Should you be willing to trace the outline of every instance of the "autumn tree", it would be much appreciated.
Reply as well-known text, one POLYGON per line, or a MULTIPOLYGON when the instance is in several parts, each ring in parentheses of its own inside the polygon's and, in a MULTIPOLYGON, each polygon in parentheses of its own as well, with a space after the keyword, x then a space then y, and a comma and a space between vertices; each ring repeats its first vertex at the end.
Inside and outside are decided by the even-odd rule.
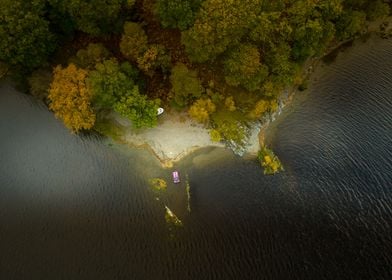
POLYGON ((93 69, 97 63, 101 63, 103 60, 107 59, 110 55, 110 53, 102 44, 98 43, 90 43, 85 49, 81 49, 77 51, 76 56, 71 58, 69 62, 72 63, 76 64, 78 67, 85 68, 93 69))
POLYGON ((364 12, 360 11, 346 10, 339 19, 336 25, 337 35, 338 39, 343 40, 350 38, 351 38, 359 33, 364 29, 366 21, 366 15, 364 12))
POLYGON ((284 169, 280 161, 276 155, 274 154, 272 150, 267 148, 266 146, 262 146, 259 152, 258 153, 258 158, 260 163, 264 170, 264 174, 268 175, 272 175, 279 172, 279 171, 283 171, 284 169))
POLYGON ((155 70, 160 69, 164 72, 168 71, 171 63, 171 59, 166 50, 162 45, 156 44, 151 44, 148 48, 143 55, 137 58, 137 63, 140 70, 149 75, 152 76, 155 70))
POLYGON ((124 25, 124 32, 121 38, 120 47, 121 53, 130 60, 135 61, 140 57, 147 51, 148 47, 148 43, 147 36, 144 31, 140 24, 133 22, 126 22, 124 25))
POLYGON ((197 101, 192 104, 188 111, 189 114, 192 118, 201 123, 207 123, 211 113, 215 112, 216 108, 215 104, 210 100, 212 99, 198 99, 197 101))
POLYGON ((278 105, 275 99, 270 99, 268 100, 264 99, 260 99, 255 105, 253 109, 249 112, 248 116, 252 119, 256 119, 260 117, 267 112, 275 112, 278 107, 278 105))
POLYGON ((44 69, 38 69, 34 71, 33 71, 31 75, 28 79, 29 89, 30 93, 35 97, 40 100, 46 101, 49 92, 49 88, 52 81, 52 75, 51 71, 44 69))
POLYGON ((73 64, 71 64, 65 68, 58 66, 53 70, 53 80, 50 86, 48 98, 50 102, 49 108, 54 111, 56 117, 60 119, 64 122, 65 126, 74 132, 78 132, 84 129, 91 129, 95 122, 95 114, 91 106, 92 94, 87 85, 86 80, 88 73, 86 70, 78 68, 73 64))
POLYGON ((222 140, 222 136, 219 131, 215 129, 211 129, 209 132, 210 137, 211 141, 216 142, 220 142, 222 140))
POLYGON ((283 15, 281 11, 276 11, 266 12, 264 11, 256 17, 255 23, 252 26, 248 35, 250 39, 262 48, 267 50, 272 47, 278 42, 289 40, 291 34, 293 30, 291 26, 289 25, 288 18, 283 15))
POLYGON ((290 46, 286 43, 282 42, 282 43, 275 45, 270 49, 268 54, 265 58, 265 64, 267 65, 270 72, 271 79, 276 83, 285 86, 292 82, 293 76, 295 69, 295 63, 291 59, 291 54, 292 50, 290 46))
POLYGON ((268 111, 269 107, 269 103, 267 100, 261 99, 255 105, 253 110, 251 112, 250 110, 249 116, 251 119, 255 119, 258 118, 263 114, 268 111))
POLYGON ((235 150, 241 149, 246 143, 247 134, 244 124, 239 121, 235 121, 224 119, 214 123, 214 133, 209 135, 218 139, 218 135, 224 140, 235 150))
POLYGON ((243 44, 229 52, 228 57, 224 62, 225 77, 226 81, 229 85, 238 86, 240 85, 250 91, 256 90, 260 88, 263 81, 268 75, 268 68, 264 65, 261 62, 260 54, 256 46, 247 44, 243 44))
POLYGON ((207 0, 203 2, 194 24, 190 29, 182 32, 182 41, 191 60, 197 62, 204 62, 210 60, 214 60, 218 55, 222 53, 230 46, 239 43, 249 28, 255 24, 257 17, 261 10, 261 3, 257 0, 231 1, 220 0, 207 0))
POLYGON ((180 106, 183 107, 190 103, 195 99, 200 97, 204 89, 197 75, 196 71, 190 70, 184 64, 180 63, 173 67, 172 72, 170 79, 172 86, 172 91, 171 91, 175 103, 180 106))
POLYGON ((292 47, 292 55, 295 61, 303 62, 306 58, 322 54, 329 42, 334 38, 335 32, 334 23, 330 20, 335 20, 338 15, 340 6, 339 2, 333 1, 322 0, 320 1, 295 1, 287 10, 290 26, 291 24, 293 30, 292 37, 293 42, 292 47))
POLYGON ((19 65, 23 67, 27 70, 40 66, 55 49, 55 36, 49 31, 49 23, 44 16, 45 1, 39 1, 5 0, 2 0, 0 6, 0 59, 11 66, 19 65))
POLYGON ((183 31, 193 24, 195 19, 196 13, 199 9, 202 0, 158 0, 156 4, 156 11, 163 27, 168 28, 178 28, 183 31))
POLYGON ((68 15, 73 22, 74 22, 77 29, 84 32, 95 36, 110 33, 119 28, 118 24, 121 23, 121 12, 123 9, 130 8, 134 3, 134 1, 124 0, 113 0, 109 1, 103 0, 92 0, 88 1, 72 0, 49 0, 50 4, 63 13, 64 17, 68 15))

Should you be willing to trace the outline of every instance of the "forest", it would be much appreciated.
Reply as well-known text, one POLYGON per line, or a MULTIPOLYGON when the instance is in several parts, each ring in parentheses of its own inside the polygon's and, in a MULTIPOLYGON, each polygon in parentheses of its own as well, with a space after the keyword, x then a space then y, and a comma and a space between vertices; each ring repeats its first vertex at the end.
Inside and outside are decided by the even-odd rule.
POLYGON ((7 73, 26 87, 31 94, 44 101, 65 126, 75 133, 92 129, 105 133, 108 116, 113 111, 131 120, 135 129, 157 126, 157 109, 160 105, 167 110, 186 112, 191 118, 209 127, 212 141, 223 141, 229 145, 242 147, 249 132, 249 124, 277 109, 280 94, 289 87, 306 87, 303 71, 304 65, 308 59, 322 57, 331 47, 364 34, 368 23, 389 16, 391 1, 381 0, 163 0, 31 0, 0 0, 0 72, 7 73))

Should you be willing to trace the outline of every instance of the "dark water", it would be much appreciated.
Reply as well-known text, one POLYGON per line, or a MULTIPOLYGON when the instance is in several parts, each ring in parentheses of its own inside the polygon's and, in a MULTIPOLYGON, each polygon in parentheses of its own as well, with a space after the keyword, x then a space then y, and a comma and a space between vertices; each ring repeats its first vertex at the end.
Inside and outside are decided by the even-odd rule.
POLYGON ((191 214, 186 211, 185 183, 177 187, 169 183, 168 192, 157 201, 146 180, 152 177, 169 178, 169 171, 161 170, 157 162, 147 152, 114 147, 98 137, 70 135, 44 107, 2 84, 0 92, 0 279, 392 279, 392 76, 392 41, 372 39, 365 44, 359 44, 339 55, 335 63, 318 70, 318 78, 307 93, 300 93, 278 121, 271 127, 269 140, 286 168, 285 173, 272 177, 264 177, 256 161, 239 159, 220 149, 205 149, 186 158, 177 167, 183 175, 188 174, 191 187, 191 214), (164 219, 164 205, 169 205, 185 225, 181 228, 169 228, 164 219))

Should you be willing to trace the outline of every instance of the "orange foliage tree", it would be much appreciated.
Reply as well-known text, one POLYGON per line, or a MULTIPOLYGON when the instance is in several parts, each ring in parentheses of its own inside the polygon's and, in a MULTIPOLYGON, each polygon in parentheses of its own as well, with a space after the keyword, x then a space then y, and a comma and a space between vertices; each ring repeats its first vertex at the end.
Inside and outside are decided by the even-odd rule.
POLYGON ((56 117, 62 120, 67 128, 71 129, 75 133, 83 129, 91 129, 94 125, 96 116, 91 106, 92 93, 88 88, 85 81, 89 72, 77 67, 73 64, 70 64, 69 66, 63 69, 60 65, 53 69, 53 80, 50 87, 48 98, 50 102, 49 108, 54 111, 56 117))

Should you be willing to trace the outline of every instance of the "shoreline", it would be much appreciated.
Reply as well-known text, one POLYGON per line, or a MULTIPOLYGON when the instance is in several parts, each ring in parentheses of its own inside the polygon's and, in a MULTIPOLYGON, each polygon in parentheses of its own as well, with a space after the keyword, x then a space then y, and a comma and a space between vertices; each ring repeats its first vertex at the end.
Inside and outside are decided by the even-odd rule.
MULTIPOLYGON (((115 140, 110 137, 114 142, 118 142, 132 148, 145 149, 152 153, 160 162, 163 168, 171 168, 177 162, 198 150, 203 148, 212 147, 223 148, 229 150, 224 143, 211 142, 209 134, 209 130, 202 125, 195 122, 185 113, 177 113, 165 112, 160 118, 157 127, 136 131, 132 129, 129 121, 116 114, 112 114, 111 118, 116 124, 121 126, 124 130, 124 134, 120 138, 115 140)), ((267 131, 270 125, 293 100, 298 90, 298 85, 292 85, 284 90, 279 100, 279 107, 277 111, 272 114, 264 116, 253 124, 249 138, 248 144, 242 157, 251 158, 256 157, 258 151, 265 143, 265 139, 267 131)), ((309 58, 304 64, 302 68, 302 77, 303 81, 310 81, 320 63, 323 63, 323 59, 335 53, 339 53, 340 49, 361 37, 340 42, 328 49, 322 56, 314 58, 309 58)), ((366 36, 380 32, 380 24, 385 21, 392 22, 390 16, 389 18, 370 23, 362 36, 366 36)))
POLYGON ((164 168, 171 168, 174 164, 182 159, 186 156, 202 148, 211 147, 226 148, 223 143, 211 142, 209 134, 209 130, 201 125, 193 121, 183 113, 174 113, 165 112, 159 119, 157 127, 140 130, 135 130, 131 128, 131 123, 126 119, 115 113, 111 113, 111 120, 122 127, 125 132, 117 140, 112 140, 133 148, 143 149, 147 150, 158 159, 164 168))
MULTIPOLYGON (((318 75, 314 77, 315 71, 322 65, 327 63, 322 60, 332 55, 332 59, 331 63, 334 63, 337 54, 346 49, 352 47, 353 42, 359 40, 363 40, 363 36, 367 40, 366 36, 376 35, 382 37, 383 35, 380 27, 383 22, 388 22, 389 26, 388 28, 391 32, 392 17, 387 17, 389 18, 381 19, 369 23, 366 31, 358 37, 350 39, 340 42, 335 45, 330 47, 321 57, 313 58, 309 58, 304 64, 302 71, 302 77, 304 81, 308 81, 310 82, 312 78, 318 79, 318 75)), ((280 105, 278 111, 269 116, 269 118, 266 122, 262 124, 258 137, 259 137, 260 146, 264 145, 268 129, 271 123, 275 121, 276 118, 280 116, 284 108, 292 103, 294 97, 299 90, 298 86, 292 85, 290 88, 285 90, 287 94, 286 98, 281 98, 279 101, 280 105)), ((308 90, 308 88, 304 90, 304 92, 308 90)))
MULTIPOLYGON (((115 113, 111 113, 108 119, 123 132, 118 135, 108 133, 98 132, 109 139, 109 142, 122 144, 130 148, 134 148, 148 150, 161 164, 163 168, 170 168, 185 157, 200 149, 212 147, 233 151, 221 142, 215 142, 211 141, 208 129, 202 125, 193 121, 187 113, 183 112, 165 112, 159 117, 157 127, 140 130, 132 130, 130 121, 115 113)), ((268 114, 251 124, 250 133, 246 148, 240 156, 246 158, 251 158, 256 157, 260 148, 265 145, 267 131, 270 126, 281 114, 286 106, 293 102, 294 97, 299 90, 297 84, 292 84, 283 90, 278 100, 278 110, 272 114, 268 114)), ((323 62, 324 58, 331 56, 333 64, 335 55, 339 53, 342 48, 346 48, 350 43, 374 34, 381 37, 383 36, 383 32, 380 27, 382 23, 388 22, 390 26, 385 30, 385 34, 392 34, 392 17, 388 17, 368 24, 366 31, 359 37, 339 42, 329 48, 322 56, 318 57, 308 58, 304 63, 301 69, 301 73, 302 81, 310 81, 316 70, 323 62)), ((5 80, 6 69, 4 73, 0 73, 0 79, 5 80)))

